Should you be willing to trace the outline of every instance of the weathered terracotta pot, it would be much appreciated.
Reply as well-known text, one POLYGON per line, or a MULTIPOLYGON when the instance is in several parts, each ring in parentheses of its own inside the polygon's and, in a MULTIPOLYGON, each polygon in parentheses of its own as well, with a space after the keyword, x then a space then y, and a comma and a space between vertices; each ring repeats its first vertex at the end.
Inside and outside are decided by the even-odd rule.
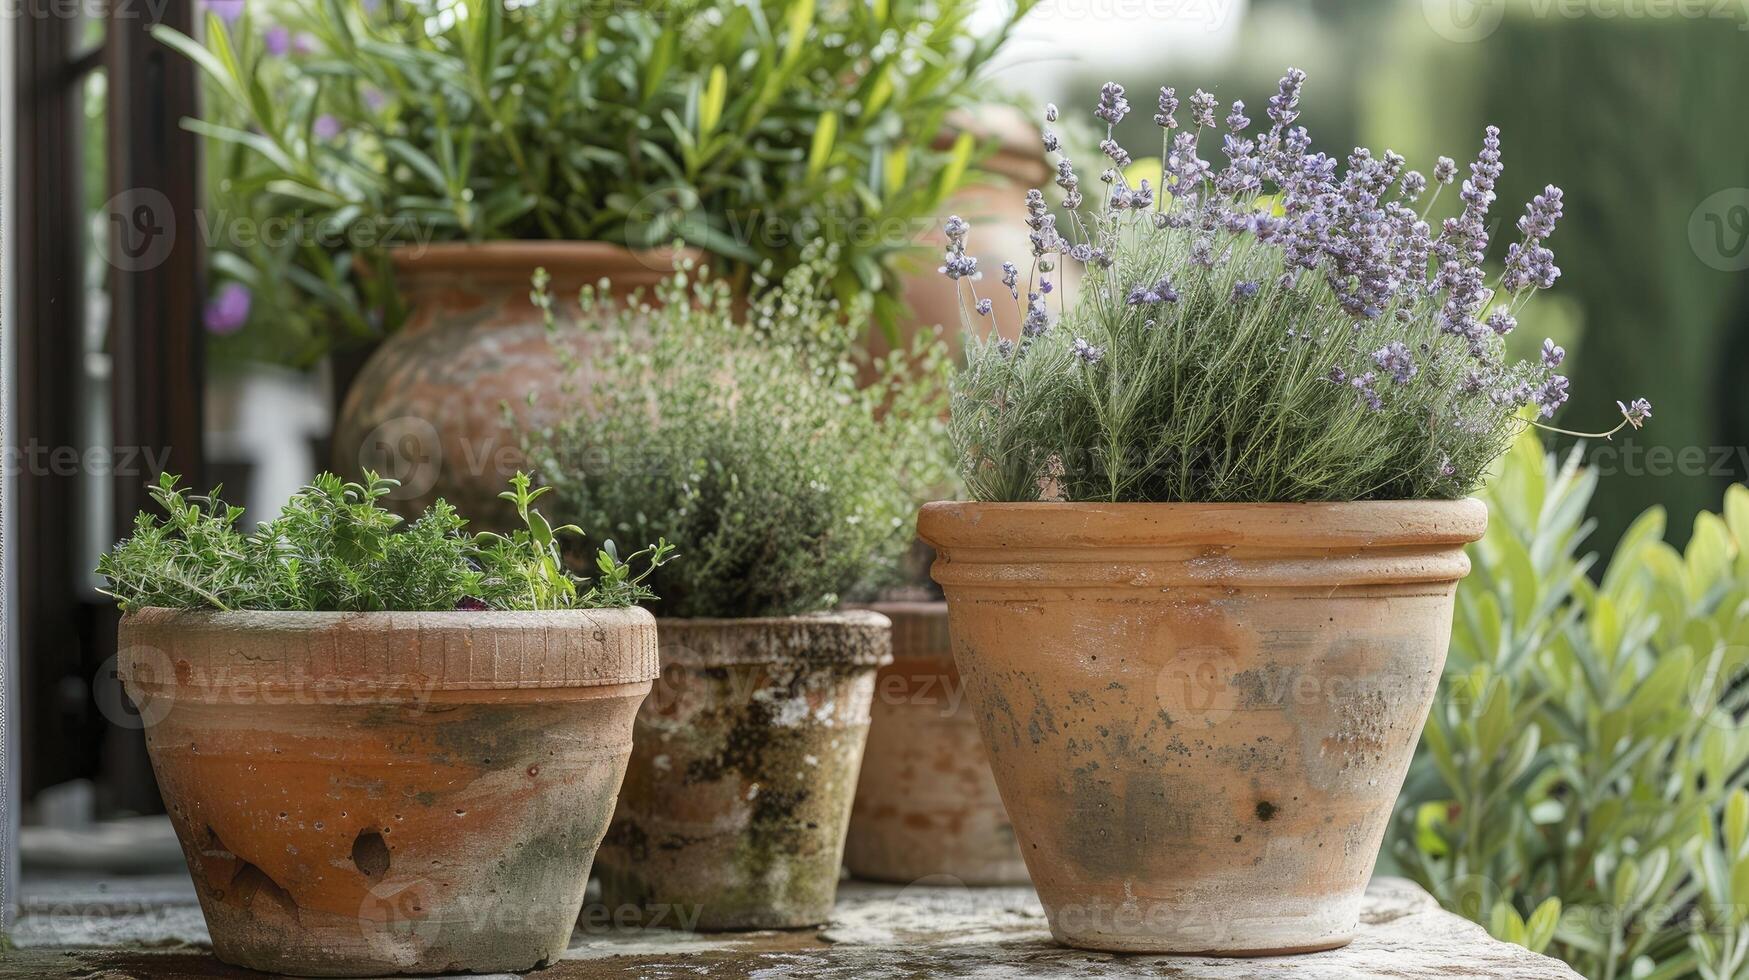
MULTIPOLYGON (((333 448, 335 472, 355 475, 368 468, 403 482, 390 497, 389 506, 412 517, 440 495, 484 526, 503 526, 510 516, 498 496, 515 470, 527 468, 516 429, 549 421, 578 400, 581 391, 563 391, 564 371, 539 312, 530 301, 530 277, 536 268, 545 268, 552 278, 549 290, 564 323, 573 319, 579 287, 609 278, 616 296, 652 287, 671 274, 682 255, 696 259, 700 253, 665 249, 636 252, 598 241, 508 241, 404 246, 390 252, 396 286, 409 312, 404 325, 373 352, 349 389, 336 425, 333 448), (520 424, 506 425, 505 405, 520 424)), ((564 341, 585 364, 598 335, 587 330, 565 330, 564 341)))
POLYGON ((1330 949, 1349 943, 1387 821, 1437 685, 1449 637, 1455 585, 1470 568, 1462 546, 1482 536, 1487 510, 1477 500, 1324 504, 928 504, 918 530, 939 552, 932 571, 947 597, 957 660, 1025 859, 1059 943, 1100 950, 1255 955, 1330 949))
POLYGON ((632 720, 658 672, 655 621, 642 609, 545 612, 307 613, 264 612, 186 613, 149 609, 122 618, 120 675, 140 709, 157 781, 189 865, 218 959, 266 972, 318 976, 518 971, 545 965, 564 951, 581 905, 592 856, 607 826, 630 752, 632 720))
POLYGON ((876 668, 890 661, 890 622, 876 612, 852 611, 777 619, 661 620, 662 681, 637 717, 632 762, 597 866, 604 906, 621 916, 637 914, 653 924, 709 930, 796 928, 822 924, 830 917, 840 873, 845 833, 867 732, 876 668))
POLYGON ((967 885, 1025 885, 1029 878, 993 778, 972 708, 966 701, 949 640, 947 604, 943 602, 888 602, 870 606, 893 623, 893 661, 876 675, 870 730, 846 841, 845 864, 854 876, 870 880, 904 883, 945 876, 967 885))

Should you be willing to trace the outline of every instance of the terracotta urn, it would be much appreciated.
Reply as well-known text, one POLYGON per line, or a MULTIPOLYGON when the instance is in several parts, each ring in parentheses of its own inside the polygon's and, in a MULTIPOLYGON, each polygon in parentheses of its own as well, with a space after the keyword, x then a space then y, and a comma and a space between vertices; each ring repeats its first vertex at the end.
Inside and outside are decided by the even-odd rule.
POLYGON ((632 761, 597 867, 602 905, 620 920, 701 930, 797 928, 823 924, 830 918, 840 874, 845 835, 868 728, 876 669, 890 660, 890 622, 873 611, 852 611, 786 618, 725 620, 663 619, 660 626, 662 674, 655 693, 637 716, 632 761))
POLYGON ((955 656, 1022 852, 1057 941, 1082 948, 1127 952, 1265 955, 1332 949, 1350 942, 1387 822, 1437 686, 1448 644, 1456 583, 1470 570, 1463 546, 1484 533, 1487 509, 1476 500, 1317 504, 928 504, 920 515, 919 534, 939 552, 932 571, 948 599, 955 656))
POLYGON ((1027 872, 1005 812, 951 650, 946 602, 883 602, 870 607, 892 621, 893 662, 877 673, 869 734, 846 842, 845 863, 852 875, 869 880, 910 884, 935 879, 969 885, 1027 885, 1027 872))
POLYGON ((148 608, 122 618, 119 673, 141 713, 153 769, 192 876, 218 959, 273 974, 324 976, 524 971, 550 963, 565 949, 583 900, 590 864, 610 818, 631 749, 632 721, 658 672, 655 620, 645 611, 342 613, 278 612, 181 612, 148 608))
MULTIPOLYGON (((651 288, 671 274, 682 255, 697 259, 699 252, 668 250, 632 251, 609 243, 580 241, 507 241, 404 246, 389 253, 397 289, 409 313, 402 327, 373 352, 351 384, 336 423, 333 447, 335 472, 356 476, 367 468, 402 481, 387 505, 411 518, 440 496, 484 526, 509 526, 509 513, 497 496, 515 471, 528 468, 520 449, 519 428, 548 421, 579 402, 585 388, 566 390, 564 369, 540 313, 530 300, 532 273, 542 267, 552 276, 549 289, 562 323, 575 322, 577 290, 610 279, 616 297, 651 288)), ((578 380, 587 385, 586 364, 595 334, 570 328, 561 335, 585 368, 578 380)))

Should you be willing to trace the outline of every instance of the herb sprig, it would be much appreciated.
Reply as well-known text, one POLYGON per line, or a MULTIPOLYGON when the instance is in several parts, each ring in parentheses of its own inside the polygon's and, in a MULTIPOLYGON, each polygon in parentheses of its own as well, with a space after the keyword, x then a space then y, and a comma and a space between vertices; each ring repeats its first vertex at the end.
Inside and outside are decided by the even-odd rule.
POLYGON ((222 502, 218 488, 203 496, 177 488, 178 477, 165 473, 149 493, 165 515, 139 514, 132 534, 99 560, 98 570, 110 584, 104 591, 125 611, 149 607, 228 610, 399 611, 474 609, 539 610, 630 606, 657 598, 646 583, 653 571, 674 557, 674 546, 662 540, 621 560, 611 540, 604 543, 595 560, 602 576, 592 583, 567 571, 560 555, 559 536, 583 533, 572 524, 554 528, 532 505, 548 488, 531 488, 529 476, 519 473, 502 497, 514 505, 524 526, 509 533, 465 533, 467 521, 441 499, 410 525, 380 505, 399 482, 367 472, 361 484, 325 473, 295 494, 279 516, 246 533, 236 528, 244 509, 222 502))

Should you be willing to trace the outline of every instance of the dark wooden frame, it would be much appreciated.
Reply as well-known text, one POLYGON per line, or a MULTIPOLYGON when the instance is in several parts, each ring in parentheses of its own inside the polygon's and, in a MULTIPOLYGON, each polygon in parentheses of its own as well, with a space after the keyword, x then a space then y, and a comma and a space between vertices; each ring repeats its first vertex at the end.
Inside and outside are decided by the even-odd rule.
MULTIPOLYGON (((14 429, 24 462, 16 484, 16 550, 23 796, 69 778, 110 775, 110 798, 136 809, 156 800, 137 734, 107 727, 91 698, 79 710, 67 711, 62 692, 68 675, 92 689, 108 681, 101 668, 114 651, 113 613, 84 583, 89 569, 75 566, 80 479, 111 479, 116 529, 125 529, 144 501, 145 474, 131 470, 110 475, 56 476, 55 467, 31 465, 33 448, 82 447, 78 377, 83 370, 84 284, 81 81, 99 66, 107 72, 107 199, 149 188, 177 231, 167 257, 147 267, 110 263, 111 430, 114 446, 169 451, 167 466, 197 484, 201 477, 202 332, 200 320, 203 253, 196 214, 201 192, 199 143, 178 121, 198 112, 196 70, 150 37, 149 11, 160 11, 164 22, 187 31, 193 22, 192 0, 112 6, 100 46, 81 52, 71 47, 80 23, 48 0, 25 0, 16 28, 18 115, 16 240, 14 429), (104 766, 102 756, 120 751, 122 765, 104 766)), ((91 242, 93 248, 114 249, 112 242, 91 242)))

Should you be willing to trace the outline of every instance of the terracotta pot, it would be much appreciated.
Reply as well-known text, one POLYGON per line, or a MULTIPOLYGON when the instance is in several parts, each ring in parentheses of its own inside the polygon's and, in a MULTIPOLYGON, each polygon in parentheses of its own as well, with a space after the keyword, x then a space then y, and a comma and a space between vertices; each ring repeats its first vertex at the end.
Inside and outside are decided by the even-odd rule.
MULTIPOLYGON (((498 495, 516 469, 526 468, 516 428, 547 422, 576 402, 583 392, 561 390, 564 374, 540 315, 529 299, 532 271, 544 267, 553 278, 548 291, 562 311, 561 324, 574 320, 578 288, 608 278, 617 296, 641 287, 646 291, 671 274, 680 255, 697 258, 700 253, 665 249, 635 252, 608 243, 576 241, 519 241, 399 247, 390 253, 396 285, 410 313, 402 327, 374 351, 348 390, 335 430, 333 464, 337 473, 356 475, 368 468, 403 482, 390 497, 390 507, 413 517, 440 495, 484 527, 506 526, 511 515, 498 495), (520 423, 517 427, 506 424, 505 406, 520 423)), ((566 330, 562 336, 584 363, 598 335, 586 330, 566 330)))
POLYGON ((793 928, 823 924, 830 917, 840 873, 845 833, 869 723, 869 709, 877 667, 890 661, 890 626, 887 618, 866 610, 787 618, 731 620, 661 620, 662 682, 637 717, 631 766, 598 865, 603 904, 617 916, 640 916, 649 923, 709 930, 793 928))
POLYGON ((1456 582, 1470 569, 1462 546, 1483 534, 1487 510, 1477 500, 1324 504, 927 504, 918 530, 939 552, 932 571, 947 597, 957 660, 1025 859, 1059 943, 1115 951, 1261 955, 1336 948, 1349 942, 1388 819, 1437 686, 1448 642, 1456 582))
POLYGON ((970 705, 966 701, 949 638, 947 605, 943 602, 891 602, 870 606, 893 623, 893 663, 880 669, 876 679, 870 729, 846 843, 845 862, 852 875, 869 880, 905 883, 945 876, 967 885, 1027 885, 1028 875, 1000 798, 970 705))
POLYGON ((309 613, 264 612, 184 613, 153 609, 125 616, 120 627, 120 673, 142 716, 154 771, 191 872, 218 959, 255 970, 316 976, 519 971, 549 963, 565 949, 583 898, 589 865, 610 817, 630 751, 632 720, 658 672, 655 620, 643 610, 541 612, 309 613))

